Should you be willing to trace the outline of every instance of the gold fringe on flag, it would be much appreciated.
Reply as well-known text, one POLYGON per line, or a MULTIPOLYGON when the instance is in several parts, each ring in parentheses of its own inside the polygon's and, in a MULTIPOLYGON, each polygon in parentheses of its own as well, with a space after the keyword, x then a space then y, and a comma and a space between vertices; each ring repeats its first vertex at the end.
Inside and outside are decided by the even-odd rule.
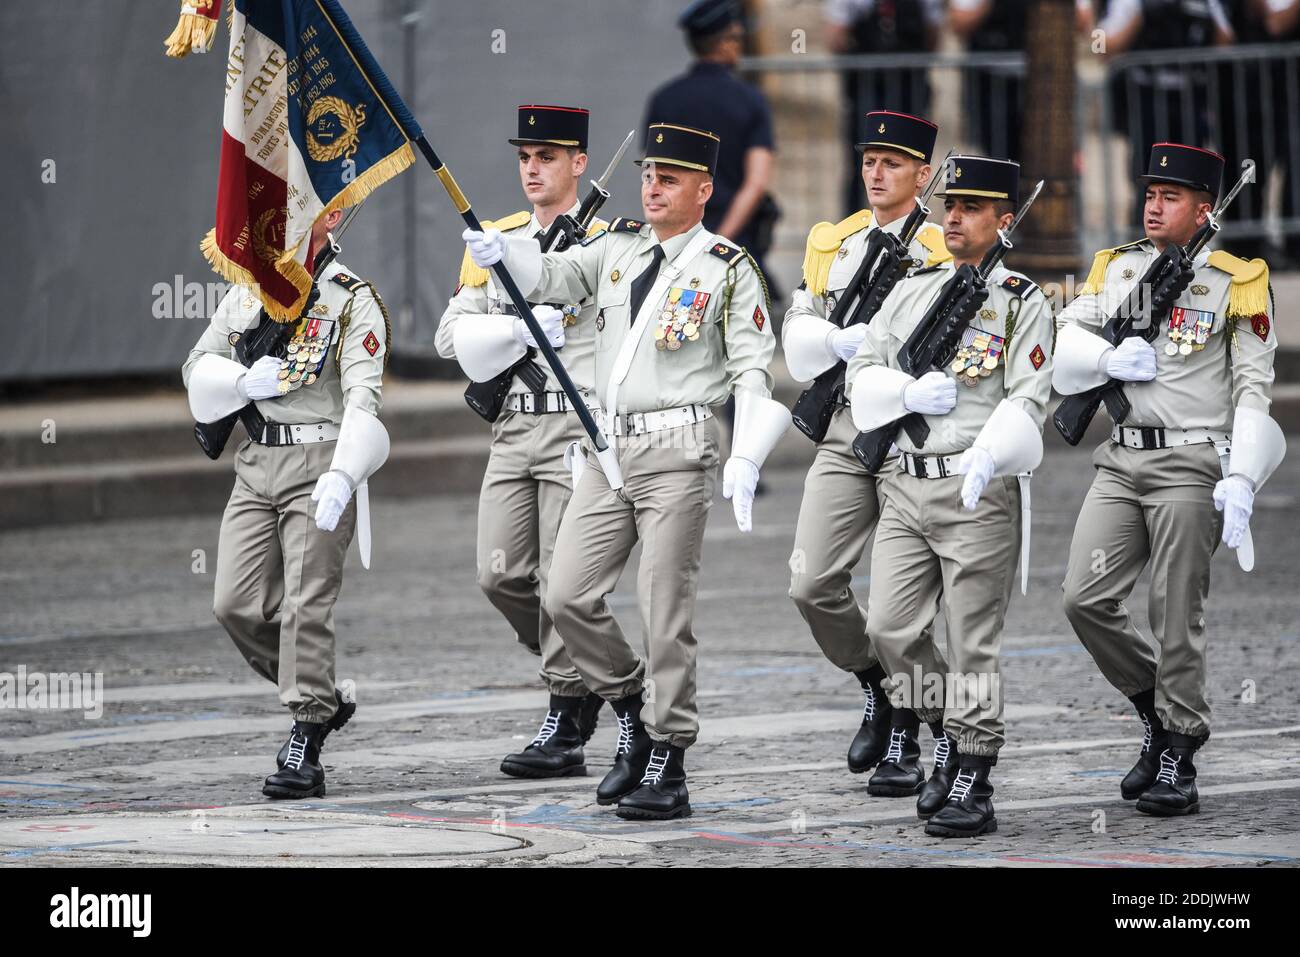
POLYGON ((205 53, 211 51, 220 13, 220 0, 184 0, 177 25, 171 34, 164 41, 167 56, 180 59, 192 52, 205 53))
MULTIPOLYGON (((412 145, 408 142, 370 167, 333 198, 318 214, 312 225, 333 211, 357 204, 383 183, 413 165, 415 159, 412 145)), ((298 247, 284 251, 275 263, 276 271, 296 287, 299 294, 293 303, 285 305, 265 295, 260 296, 268 314, 278 322, 291 322, 298 318, 310 292, 312 281, 311 272, 294 258, 298 247)), ((213 229, 209 231, 201 243, 201 251, 212 268, 227 281, 256 287, 258 282, 251 272, 227 257, 218 247, 213 229)))

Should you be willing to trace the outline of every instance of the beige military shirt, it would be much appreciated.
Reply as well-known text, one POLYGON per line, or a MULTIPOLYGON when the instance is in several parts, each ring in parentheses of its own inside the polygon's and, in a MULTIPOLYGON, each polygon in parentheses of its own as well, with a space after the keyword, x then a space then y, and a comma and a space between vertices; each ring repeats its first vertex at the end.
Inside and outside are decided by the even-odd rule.
MULTIPOLYGON (((773 382, 768 368, 776 348, 764 280, 746 252, 715 236, 699 253, 677 262, 703 228, 700 224, 664 242, 659 276, 670 275, 669 267, 681 270, 663 292, 649 294, 644 305, 656 311, 642 331, 629 371, 618 389, 618 412, 647 412, 699 403, 714 405, 724 402, 737 383, 768 396, 773 382)), ((653 262, 652 249, 658 242, 649 225, 636 220, 618 219, 604 233, 562 253, 543 255, 541 277, 531 296, 544 299, 594 299, 597 311, 595 321, 595 390, 604 405, 617 357, 634 324, 630 300, 633 281, 653 262)))
MULTIPOLYGON (((805 255, 804 282, 793 292, 791 305, 785 316, 782 335, 787 335, 803 317, 811 316, 827 321, 862 262, 875 221, 871 210, 863 210, 838 224, 819 224, 810 234, 805 255), (820 239, 819 232, 833 236, 847 229, 854 230, 844 237, 829 263, 817 263, 815 245, 820 239)), ((952 258, 944 246, 942 227, 933 223, 924 223, 909 245, 908 251, 915 264, 914 268, 937 265, 952 258)), ((902 216, 879 228, 895 236, 899 235, 908 217, 902 216)))
MULTIPOLYGON (((479 269, 466 257, 460 283, 442 316, 435 337, 435 348, 442 358, 454 359, 454 329, 460 318, 486 315, 517 314, 515 308, 490 271, 479 269)), ((579 390, 591 390, 594 382, 595 320, 596 307, 590 296, 570 303, 552 303, 565 314, 565 344, 557 353, 579 390)), ((534 237, 545 231, 533 213, 521 212, 494 223, 483 223, 484 229, 495 228, 505 235, 534 237)), ((546 391, 560 391, 561 387, 544 359, 539 356, 534 361, 547 373, 546 391)), ((532 391, 516 376, 511 384, 510 395, 532 391)), ((605 228, 603 221, 595 220, 588 232, 594 236, 605 228)), ((575 217, 580 205, 576 204, 566 212, 575 217)))
MULTIPOLYGON (((386 318, 372 288, 335 260, 319 277, 320 296, 307 317, 299 323, 299 332, 312 331, 325 345, 319 363, 309 363, 306 373, 318 376, 312 383, 301 385, 275 398, 256 400, 257 409, 267 420, 283 424, 308 424, 327 421, 339 424, 342 420, 345 400, 377 415, 382 405, 382 378, 390 341, 386 318)), ((182 368, 182 376, 187 386, 193 366, 206 352, 235 359, 233 339, 257 327, 261 306, 248 287, 235 285, 222 300, 182 368)))
MULTIPOLYGON (((1202 252, 1194 262, 1195 274, 1191 284, 1178 299, 1153 343, 1157 365, 1156 379, 1146 382, 1124 382, 1123 390, 1132 407, 1125 426, 1231 431, 1234 408, 1240 405, 1268 414, 1274 375, 1273 362, 1277 344, 1267 266, 1260 260, 1244 261, 1223 251, 1202 252)), ((1061 325, 1072 322, 1098 336, 1107 319, 1114 315, 1158 253, 1152 242, 1146 240, 1098 253, 1081 294, 1057 317, 1061 325)))
MULTIPOLYGON (((958 381, 956 406, 946 415, 924 416, 932 431, 923 448, 917 448, 904 430, 900 432, 896 443, 901 450, 925 454, 950 454, 970 449, 994 409, 1005 398, 1018 404, 1041 429, 1044 422, 1051 389, 1051 357, 1054 329, 1051 307, 1042 292, 1028 278, 999 265, 989 277, 989 295, 966 330, 957 359, 941 371, 958 381)), ((906 341, 956 269, 952 262, 921 270, 899 282, 882 305, 856 355, 849 363, 846 380, 850 387, 858 372, 870 364, 899 369, 898 357, 906 341)))

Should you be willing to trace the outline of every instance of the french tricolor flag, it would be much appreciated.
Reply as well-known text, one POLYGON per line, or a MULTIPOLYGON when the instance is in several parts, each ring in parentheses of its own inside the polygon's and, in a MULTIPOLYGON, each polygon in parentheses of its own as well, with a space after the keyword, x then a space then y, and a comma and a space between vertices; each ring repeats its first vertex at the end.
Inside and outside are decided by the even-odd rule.
POLYGON ((419 129, 391 88, 336 0, 234 0, 227 71, 215 226, 200 244, 206 259, 223 278, 256 287, 268 314, 281 322, 298 318, 313 282, 305 260, 313 222, 333 209, 354 205, 385 181, 409 167, 414 158, 407 132, 419 129))

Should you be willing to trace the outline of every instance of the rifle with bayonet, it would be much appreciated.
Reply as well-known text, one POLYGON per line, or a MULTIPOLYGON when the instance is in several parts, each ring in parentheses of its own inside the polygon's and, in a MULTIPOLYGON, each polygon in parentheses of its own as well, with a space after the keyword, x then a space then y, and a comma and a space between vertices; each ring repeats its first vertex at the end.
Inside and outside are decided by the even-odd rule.
MULTIPOLYGON (((1174 303, 1191 282, 1194 274, 1194 261, 1220 228, 1219 218, 1246 183, 1254 181, 1255 169, 1253 161, 1245 160, 1239 180, 1193 235, 1186 247, 1169 242, 1148 268, 1101 330, 1101 336, 1114 347, 1127 338, 1140 335, 1148 344, 1155 341, 1174 303)), ((1054 425, 1069 444, 1075 447, 1082 439, 1103 402, 1116 425, 1123 424, 1132 409, 1120 380, 1109 379, 1101 385, 1063 398, 1053 416, 1054 425)))
MULTIPOLYGON (((864 258, 836 304, 828 321, 841 328, 869 323, 898 281, 905 276, 910 263, 908 248, 931 212, 927 204, 941 178, 951 155, 950 150, 896 236, 880 227, 873 229, 868 239, 864 258)), ((843 387, 847 361, 840 360, 815 378, 811 386, 802 392, 792 407, 792 418, 796 427, 816 443, 823 441, 836 408, 837 398, 843 387)))
MULTIPOLYGON (((243 333, 234 343, 235 359, 246 367, 250 367, 259 359, 268 355, 282 359, 298 324, 312 309, 320 295, 317 282, 324 271, 337 257, 341 250, 334 235, 327 233, 328 244, 318 254, 314 264, 311 291, 297 319, 290 322, 281 322, 271 318, 264 308, 260 311, 258 323, 251 332, 243 333)), ((196 423, 194 427, 195 438, 204 454, 215 461, 222 454, 237 421, 242 421, 250 438, 259 439, 265 430, 265 419, 258 410, 255 401, 250 401, 242 408, 212 423, 196 423)), ((360 203, 349 211, 338 232, 340 238, 360 208, 360 203)))
MULTIPOLYGON (((635 136, 635 131, 630 131, 600 178, 591 182, 592 188, 584 199, 575 217, 562 213, 539 238, 543 253, 562 251, 584 239, 597 213, 611 195, 606 187, 613 173, 635 136)), ((529 348, 525 355, 497 376, 482 383, 471 382, 464 391, 465 401, 476 413, 489 422, 496 422, 510 392, 513 381, 516 376, 534 393, 544 392, 547 378, 546 373, 535 360, 536 350, 529 348)))
MULTIPOLYGON (((899 368, 916 379, 932 370, 947 367, 958 349, 963 336, 979 307, 988 297, 988 277, 1013 247, 1010 238, 1043 188, 1041 179, 1005 231, 998 229, 998 240, 988 251, 978 267, 967 264, 958 266, 907 340, 899 354, 899 368)), ((859 433, 853 444, 854 453, 870 473, 878 472, 900 432, 905 430, 916 448, 922 448, 930 433, 928 424, 920 413, 911 413, 871 431, 859 433)))

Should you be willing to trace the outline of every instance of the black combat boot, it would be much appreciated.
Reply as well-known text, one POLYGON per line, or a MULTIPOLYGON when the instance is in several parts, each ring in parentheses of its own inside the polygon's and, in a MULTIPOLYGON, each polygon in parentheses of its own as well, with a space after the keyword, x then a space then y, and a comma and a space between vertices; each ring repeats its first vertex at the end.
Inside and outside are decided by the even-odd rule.
POLYGON ((285 749, 286 757, 284 765, 276 772, 265 779, 263 793, 267 797, 292 799, 325 796, 325 774, 320 762, 320 747, 325 735, 326 724, 295 721, 285 749))
POLYGON ((590 691, 583 697, 578 722, 582 742, 584 745, 589 741, 597 727, 599 718, 599 714, 604 702, 600 695, 590 691))
POLYGON ((900 708, 893 711, 888 746, 883 758, 868 782, 869 795, 895 797, 916 795, 923 788, 925 781, 925 774, 920 762, 920 751, 917 733, 919 726, 919 718, 911 709, 900 708))
MULTIPOLYGON (((332 731, 340 730, 352 718, 356 711, 355 682, 351 679, 345 679, 335 690, 337 706, 334 714, 325 725, 319 743, 322 748, 325 740, 332 731)), ((277 755, 277 768, 283 768, 288 756, 290 744, 287 740, 277 755)))
POLYGON ((1144 726, 1143 742, 1138 760, 1122 781, 1120 786, 1122 797, 1126 800, 1135 800, 1155 783, 1160 764, 1160 755, 1168 745, 1168 734, 1155 710, 1153 689, 1134 696, 1130 699, 1134 705, 1144 726))
POLYGON ((926 835, 945 837, 973 837, 997 831, 997 824, 991 799, 994 791, 989 779, 989 772, 997 757, 960 754, 957 759, 957 772, 944 804, 926 823, 925 830, 926 835))
POLYGON ((684 765, 685 749, 654 741, 644 772, 636 789, 619 800, 616 814, 621 818, 661 820, 690 816, 692 812, 690 807, 684 765))
POLYGON ((564 697, 552 694, 548 713, 536 736, 523 751, 507 755, 500 766, 501 772, 511 776, 529 778, 545 778, 571 776, 584 776, 586 772, 583 744, 579 723, 584 697, 564 697))
POLYGON ((617 803, 620 799, 638 788, 649 758, 653 743, 646 732, 639 714, 643 706, 642 696, 640 692, 611 702, 619 724, 619 734, 613 766, 600 783, 597 790, 597 804, 605 806, 617 803))
POLYGON ((943 806, 950 791, 957 771, 957 744, 955 738, 945 733, 941 721, 930 726, 935 739, 934 759, 931 773, 918 798, 917 805, 918 817, 922 820, 927 820, 943 806))
POLYGON ((1136 807, 1138 811, 1155 816, 1176 816, 1196 813, 1200 810, 1196 782, 1196 770, 1193 763, 1193 754, 1208 739, 1208 735, 1198 737, 1168 732, 1169 745, 1159 753, 1159 769, 1154 783, 1139 796, 1136 807))
POLYGON ((865 698, 862 722, 850 745, 848 753, 848 767, 853 774, 862 773, 872 768, 879 762, 887 747, 893 708, 879 683, 886 675, 878 663, 870 669, 857 673, 865 698))

